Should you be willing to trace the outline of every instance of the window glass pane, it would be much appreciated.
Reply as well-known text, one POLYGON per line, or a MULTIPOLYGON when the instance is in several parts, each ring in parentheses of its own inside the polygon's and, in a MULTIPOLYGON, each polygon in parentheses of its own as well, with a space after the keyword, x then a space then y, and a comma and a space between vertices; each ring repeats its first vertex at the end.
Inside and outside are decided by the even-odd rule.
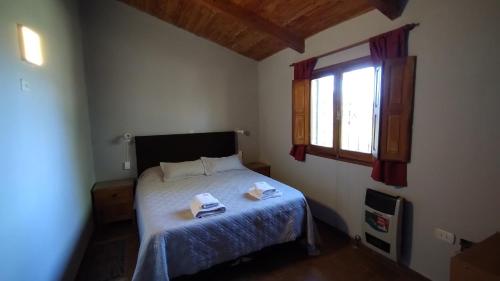
POLYGON ((375 90, 375 71, 374 67, 367 67, 342 73, 342 88, 341 145, 341 149, 365 153, 371 153, 373 121, 373 106, 375 90))
POLYGON ((334 76, 331 75, 312 80, 311 87, 311 144, 326 147, 333 147, 333 104, 334 82, 334 76))

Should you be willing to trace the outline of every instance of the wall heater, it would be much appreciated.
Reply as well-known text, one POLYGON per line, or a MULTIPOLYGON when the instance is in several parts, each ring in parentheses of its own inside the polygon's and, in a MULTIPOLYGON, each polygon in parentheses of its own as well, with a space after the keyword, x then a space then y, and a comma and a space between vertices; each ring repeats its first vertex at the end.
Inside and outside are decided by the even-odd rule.
POLYGON ((364 244, 373 250, 397 262, 399 259, 401 247, 401 224, 404 199, 401 197, 396 197, 371 189, 367 189, 365 198, 363 230, 364 244))

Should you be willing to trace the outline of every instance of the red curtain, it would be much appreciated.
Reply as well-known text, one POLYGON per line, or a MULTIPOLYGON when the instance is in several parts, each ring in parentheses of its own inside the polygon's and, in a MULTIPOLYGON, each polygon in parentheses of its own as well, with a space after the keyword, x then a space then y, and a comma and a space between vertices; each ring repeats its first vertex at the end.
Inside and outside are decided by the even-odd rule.
POLYGON ((408 55, 408 39, 409 31, 413 29, 417 24, 409 24, 394 30, 390 31, 386 33, 373 37, 369 39, 371 57, 374 63, 380 64, 386 59, 405 57, 408 55))
MULTIPOLYGON (((405 57, 408 55, 408 39, 409 31, 415 27, 415 24, 409 24, 395 30, 370 38, 369 43, 370 47, 371 57, 374 63, 381 64, 386 59, 405 57)), ((407 163, 377 160, 374 161, 371 177, 376 181, 383 182, 388 185, 399 186, 407 186, 407 163)))
MULTIPOLYGON (((312 58, 294 64, 294 80, 298 80, 311 79, 313 71, 317 61, 317 58, 312 58)), ((289 154, 294 157, 295 160, 300 161, 305 161, 306 147, 308 145, 293 145, 291 149, 289 154)))
POLYGON ((313 71, 317 61, 317 58, 312 58, 294 64, 294 80, 311 79, 313 71))

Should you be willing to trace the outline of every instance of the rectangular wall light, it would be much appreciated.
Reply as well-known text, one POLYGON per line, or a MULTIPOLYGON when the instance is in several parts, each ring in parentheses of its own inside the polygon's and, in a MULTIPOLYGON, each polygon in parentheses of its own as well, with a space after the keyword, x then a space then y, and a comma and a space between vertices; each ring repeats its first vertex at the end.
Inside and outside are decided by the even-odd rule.
POLYGON ((39 34, 27 27, 22 25, 18 25, 18 30, 20 46, 22 58, 26 61, 35 65, 40 66, 43 64, 43 58, 41 44, 41 40, 39 34))

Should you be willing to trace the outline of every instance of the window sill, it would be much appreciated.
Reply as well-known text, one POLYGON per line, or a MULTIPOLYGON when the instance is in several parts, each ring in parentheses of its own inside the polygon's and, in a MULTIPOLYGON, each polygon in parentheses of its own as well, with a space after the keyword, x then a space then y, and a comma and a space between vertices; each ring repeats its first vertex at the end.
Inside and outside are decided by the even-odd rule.
POLYGON ((311 149, 309 146, 306 151, 306 154, 312 155, 325 158, 346 162, 365 166, 372 167, 373 162, 373 158, 372 158, 368 161, 357 159, 339 156, 332 153, 325 152, 321 151, 317 151, 316 149, 311 149))

